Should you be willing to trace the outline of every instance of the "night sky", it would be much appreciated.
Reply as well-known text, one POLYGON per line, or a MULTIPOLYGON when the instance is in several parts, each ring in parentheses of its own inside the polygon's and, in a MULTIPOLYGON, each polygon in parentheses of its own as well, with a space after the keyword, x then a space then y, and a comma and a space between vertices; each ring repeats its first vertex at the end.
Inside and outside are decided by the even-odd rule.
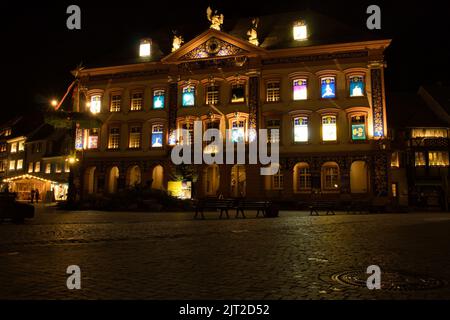
MULTIPOLYGON (((382 10, 382 33, 393 40, 386 57, 388 65, 386 76, 387 93, 397 91, 416 91, 421 84, 432 84, 440 81, 446 83, 450 69, 450 12, 444 2, 430 1, 413 2, 395 1, 336 1, 314 0, 289 1, 275 0, 273 5, 266 1, 159 1, 135 1, 130 0, 121 2, 111 1, 60 1, 53 3, 45 1, 23 3, 18 1, 10 1, 2 4, 1 34, 2 78, 3 87, 1 120, 5 120, 16 114, 21 114, 32 109, 46 109, 51 98, 61 98, 72 79, 70 72, 81 62, 88 67, 90 62, 119 57, 132 56, 136 51, 138 41, 142 37, 152 37, 152 30, 178 29, 188 42, 194 35, 192 30, 205 31, 209 26, 205 12, 210 4, 225 15, 225 30, 228 19, 307 9, 311 9, 335 18, 355 28, 366 28, 366 7, 371 4, 378 4, 382 10), (82 13, 82 29, 70 31, 66 27, 66 8, 72 4, 80 5, 82 13)), ((167 37, 172 37, 168 31, 167 37)))

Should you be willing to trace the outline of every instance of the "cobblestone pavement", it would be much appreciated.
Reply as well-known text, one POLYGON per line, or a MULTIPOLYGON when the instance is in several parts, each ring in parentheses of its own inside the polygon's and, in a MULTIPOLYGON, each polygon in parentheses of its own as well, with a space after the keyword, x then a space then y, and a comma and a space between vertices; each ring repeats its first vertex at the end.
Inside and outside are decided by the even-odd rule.
POLYGON ((434 213, 316 216, 310 217, 304 212, 281 212, 279 218, 273 219, 258 218, 218 220, 217 214, 209 213, 206 220, 192 220, 192 213, 147 213, 63 212, 41 207, 37 211, 36 218, 23 225, 4 223, 0 225, 0 298, 5 299, 408 299, 450 299, 450 213, 434 213), (368 290, 365 286, 354 286, 335 281, 332 275, 350 271, 364 273, 369 265, 379 265, 383 274, 414 275, 415 279, 426 284, 430 277, 440 283, 434 288, 411 288, 406 285, 380 290, 368 290), (68 290, 66 286, 66 270, 69 265, 77 265, 81 267, 82 290, 68 290))

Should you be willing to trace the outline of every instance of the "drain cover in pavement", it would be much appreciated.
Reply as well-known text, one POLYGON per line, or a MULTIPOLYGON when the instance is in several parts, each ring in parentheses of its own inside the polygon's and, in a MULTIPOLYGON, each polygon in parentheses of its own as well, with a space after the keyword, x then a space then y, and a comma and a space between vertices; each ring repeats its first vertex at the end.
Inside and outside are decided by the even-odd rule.
MULTIPOLYGON (((427 290, 441 288, 447 285, 445 281, 426 276, 405 273, 403 272, 387 271, 381 272, 381 286, 382 290, 404 291, 427 290)), ((332 280, 346 286, 358 287, 362 287, 366 288, 366 281, 370 275, 360 270, 353 270, 334 274, 331 276, 332 280)))

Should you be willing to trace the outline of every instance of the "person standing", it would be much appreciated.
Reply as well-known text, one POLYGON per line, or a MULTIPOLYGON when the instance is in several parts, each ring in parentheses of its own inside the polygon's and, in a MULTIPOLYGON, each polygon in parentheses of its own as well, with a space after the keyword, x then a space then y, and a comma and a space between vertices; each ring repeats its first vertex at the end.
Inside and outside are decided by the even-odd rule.
POLYGON ((35 194, 35 190, 33 188, 30 193, 30 202, 33 203, 34 201, 35 194))
POLYGON ((37 188, 35 191, 35 195, 36 203, 38 203, 39 199, 39 191, 37 188))

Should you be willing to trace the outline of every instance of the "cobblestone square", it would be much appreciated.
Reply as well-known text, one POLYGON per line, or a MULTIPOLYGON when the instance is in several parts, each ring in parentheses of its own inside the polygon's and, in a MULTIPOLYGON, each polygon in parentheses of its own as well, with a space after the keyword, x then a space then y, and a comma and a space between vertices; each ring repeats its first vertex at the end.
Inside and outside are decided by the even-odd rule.
POLYGON ((193 220, 191 212, 169 213, 96 212, 65 212, 39 207, 35 218, 24 225, 6 223, 0 224, 0 299, 7 299, 430 299, 450 299, 450 258, 448 251, 450 240, 450 215, 446 213, 430 213, 351 215, 340 213, 334 216, 310 216, 305 212, 281 212, 278 219, 253 218, 256 214, 249 213, 247 219, 217 219, 218 213, 207 213, 207 220, 193 220), (371 265, 381 266, 382 290, 368 290, 364 283, 366 268, 371 265), (78 265, 81 269, 81 290, 68 290, 66 285, 68 265, 78 265))

